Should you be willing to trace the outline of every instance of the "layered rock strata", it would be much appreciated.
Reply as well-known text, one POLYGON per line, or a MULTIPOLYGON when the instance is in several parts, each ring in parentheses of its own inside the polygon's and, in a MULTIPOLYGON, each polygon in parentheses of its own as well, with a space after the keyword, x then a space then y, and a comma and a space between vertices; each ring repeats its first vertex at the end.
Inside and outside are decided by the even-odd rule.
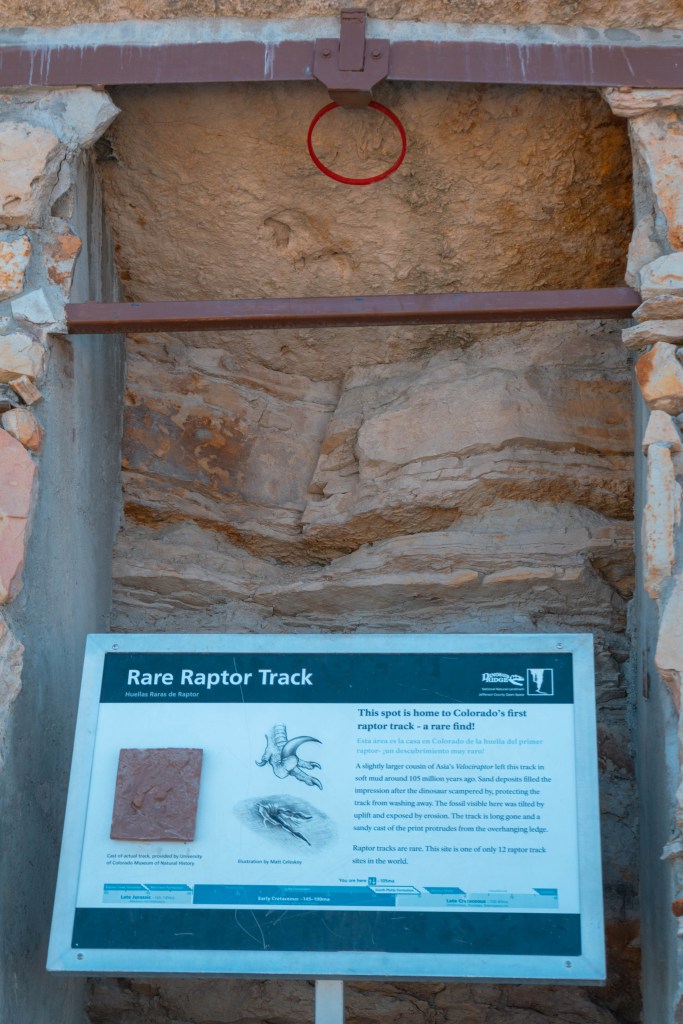
MULTIPOLYGON (((141 336, 130 337, 123 460, 125 522, 115 549, 115 628, 128 631, 219 632, 593 632, 596 637, 605 878, 611 967, 606 991, 454 985, 353 985, 347 998, 351 1017, 380 1023, 391 1018, 484 1024, 572 1019, 592 1024, 624 1024, 638 1020, 635 791, 626 710, 628 703, 626 608, 633 584, 630 371, 615 327, 598 323, 141 336)), ((597 286, 621 283, 631 192, 623 130, 596 96, 578 92, 457 88, 386 90, 410 129, 412 159, 384 189, 349 191, 322 178, 305 161, 305 126, 322 99, 306 89, 117 90, 123 114, 100 153, 121 277, 130 299, 597 286)), ((105 982, 92 985, 92 1022, 211 1020, 291 1020, 312 1012, 312 989, 304 983, 105 982)), ((335 133, 320 138, 321 153, 368 173, 390 153, 391 141, 376 124, 343 115, 348 149, 335 155, 335 133)))

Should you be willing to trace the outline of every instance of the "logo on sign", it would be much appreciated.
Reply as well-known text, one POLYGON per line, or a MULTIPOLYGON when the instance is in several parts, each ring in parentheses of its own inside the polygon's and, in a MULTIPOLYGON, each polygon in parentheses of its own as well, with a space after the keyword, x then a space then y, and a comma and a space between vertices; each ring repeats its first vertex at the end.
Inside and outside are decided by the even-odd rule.
POLYGON ((554 675, 552 669, 542 668, 528 668, 526 683, 527 695, 541 697, 554 695, 554 675))
POLYGON ((511 684, 517 687, 523 687, 524 683, 524 677, 517 675, 511 675, 499 672, 492 673, 482 673, 482 683, 494 683, 511 684))

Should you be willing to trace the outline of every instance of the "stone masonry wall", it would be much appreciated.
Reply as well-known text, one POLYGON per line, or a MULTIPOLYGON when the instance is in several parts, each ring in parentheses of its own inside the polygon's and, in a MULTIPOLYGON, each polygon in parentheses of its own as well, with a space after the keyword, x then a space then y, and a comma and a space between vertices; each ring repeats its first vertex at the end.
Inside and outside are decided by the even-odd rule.
POLYGON ((83 982, 46 976, 45 961, 84 634, 104 627, 110 599, 109 562, 117 502, 111 500, 119 441, 120 370, 114 341, 105 352, 88 338, 72 342, 64 338, 63 307, 73 287, 99 298, 98 268, 103 264, 103 236, 98 231, 96 193, 89 170, 88 149, 117 112, 106 94, 89 89, 0 93, 0 819, 4 824, 0 853, 0 1019, 23 1024, 81 1020, 83 1001, 83 982), (89 264, 81 262, 73 285, 75 263, 82 246, 90 247, 89 264))
POLYGON ((654 666, 671 699, 659 709, 659 722, 649 714, 650 737, 643 733, 641 760, 641 784, 648 787, 655 773, 646 749, 658 724, 663 733, 659 754, 664 762, 666 737, 678 744, 677 757, 667 776, 660 768, 661 799, 669 809, 668 819, 654 832, 642 863, 652 897, 643 907, 645 933, 655 937, 645 952, 646 1008, 657 1005, 658 990, 667 989, 667 1004, 658 1010, 668 1019, 683 1020, 681 920, 683 913, 683 808, 681 782, 681 687, 683 683, 683 539, 681 478, 683 474, 681 427, 683 420, 683 236, 683 91, 625 90, 606 90, 606 96, 614 112, 628 118, 634 156, 636 221, 626 276, 641 292, 643 302, 634 315, 636 324, 623 332, 623 343, 638 354, 635 370, 637 381, 649 415, 641 446, 646 458, 645 502, 642 525, 642 568, 644 589, 651 602, 650 621, 642 646, 654 649, 654 666), (679 923, 677 936, 671 919, 660 914, 670 910, 679 923))
MULTIPOLYGON (((37 466, 44 433, 36 414, 41 398, 39 387, 45 373, 52 338, 66 333, 63 308, 70 291, 75 263, 82 243, 69 225, 70 194, 80 153, 95 141, 117 113, 107 94, 86 89, 45 92, 0 93, 0 606, 9 602, 18 595, 37 480, 37 466)), ((22 651, 0 614, 0 763, 5 719, 20 687, 22 651)))
MULTIPOLYGON (((604 864, 610 969, 606 989, 369 983, 348 986, 350 1024, 429 1021, 438 1024, 632 1024, 639 1019, 637 924, 637 819, 629 721, 627 603, 633 588, 631 376, 617 326, 594 322, 445 328, 260 332, 223 335, 136 336, 129 339, 123 463, 125 523, 115 549, 114 628, 127 631, 228 632, 582 631, 596 635, 604 864)), ((317 87, 117 89, 122 114, 98 150, 121 279, 128 299, 565 287, 620 284, 630 223, 630 161, 624 129, 597 94, 585 91, 446 87, 385 89, 381 97, 404 117, 412 148, 401 172, 380 188, 351 191, 318 175, 305 154, 305 129, 325 96, 317 87)), ((91 1024, 208 1024, 299 1020, 312 1014, 312 986, 305 982, 99 980, 91 983, 91 1024)), ((365 173, 386 159, 394 142, 368 114, 345 114, 320 142, 327 156, 365 173)))

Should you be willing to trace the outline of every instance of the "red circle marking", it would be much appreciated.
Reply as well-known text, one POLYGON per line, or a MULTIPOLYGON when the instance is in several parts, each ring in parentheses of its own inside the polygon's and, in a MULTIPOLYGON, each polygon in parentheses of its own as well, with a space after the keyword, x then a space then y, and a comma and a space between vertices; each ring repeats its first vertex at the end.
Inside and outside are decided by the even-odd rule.
POLYGON ((372 100, 368 106, 384 114, 396 127, 400 135, 402 148, 398 159, 386 170, 374 176, 363 178, 348 177, 338 174, 330 169, 319 159, 313 147, 312 137, 315 128, 319 121, 328 113, 340 105, 336 102, 332 102, 324 107, 315 115, 308 130, 307 143, 309 154, 316 167, 331 179, 346 184, 359 186, 372 184, 387 178, 399 168, 405 158, 407 147, 407 138, 405 130, 397 115, 384 106, 372 100))

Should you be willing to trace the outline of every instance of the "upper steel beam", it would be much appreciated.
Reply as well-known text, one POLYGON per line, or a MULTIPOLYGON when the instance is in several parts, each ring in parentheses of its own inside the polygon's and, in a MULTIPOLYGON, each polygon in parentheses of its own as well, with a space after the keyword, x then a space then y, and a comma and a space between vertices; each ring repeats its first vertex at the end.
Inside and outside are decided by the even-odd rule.
POLYGON ((360 296, 132 303, 110 303, 90 302, 66 305, 68 333, 75 334, 281 329, 401 325, 455 324, 493 322, 604 319, 629 318, 641 301, 639 293, 629 288, 598 289, 360 296))
MULTIPOLYGON (((21 86, 51 86, 300 81, 315 80, 312 72, 315 40, 287 40, 277 43, 242 40, 145 45, 111 44, 76 45, 69 43, 22 45, 0 45, 0 87, 21 86)), ((407 81, 580 86, 625 86, 656 88, 683 88, 683 48, 676 44, 535 42, 464 40, 428 41, 393 40, 390 45, 388 81, 407 81)))

